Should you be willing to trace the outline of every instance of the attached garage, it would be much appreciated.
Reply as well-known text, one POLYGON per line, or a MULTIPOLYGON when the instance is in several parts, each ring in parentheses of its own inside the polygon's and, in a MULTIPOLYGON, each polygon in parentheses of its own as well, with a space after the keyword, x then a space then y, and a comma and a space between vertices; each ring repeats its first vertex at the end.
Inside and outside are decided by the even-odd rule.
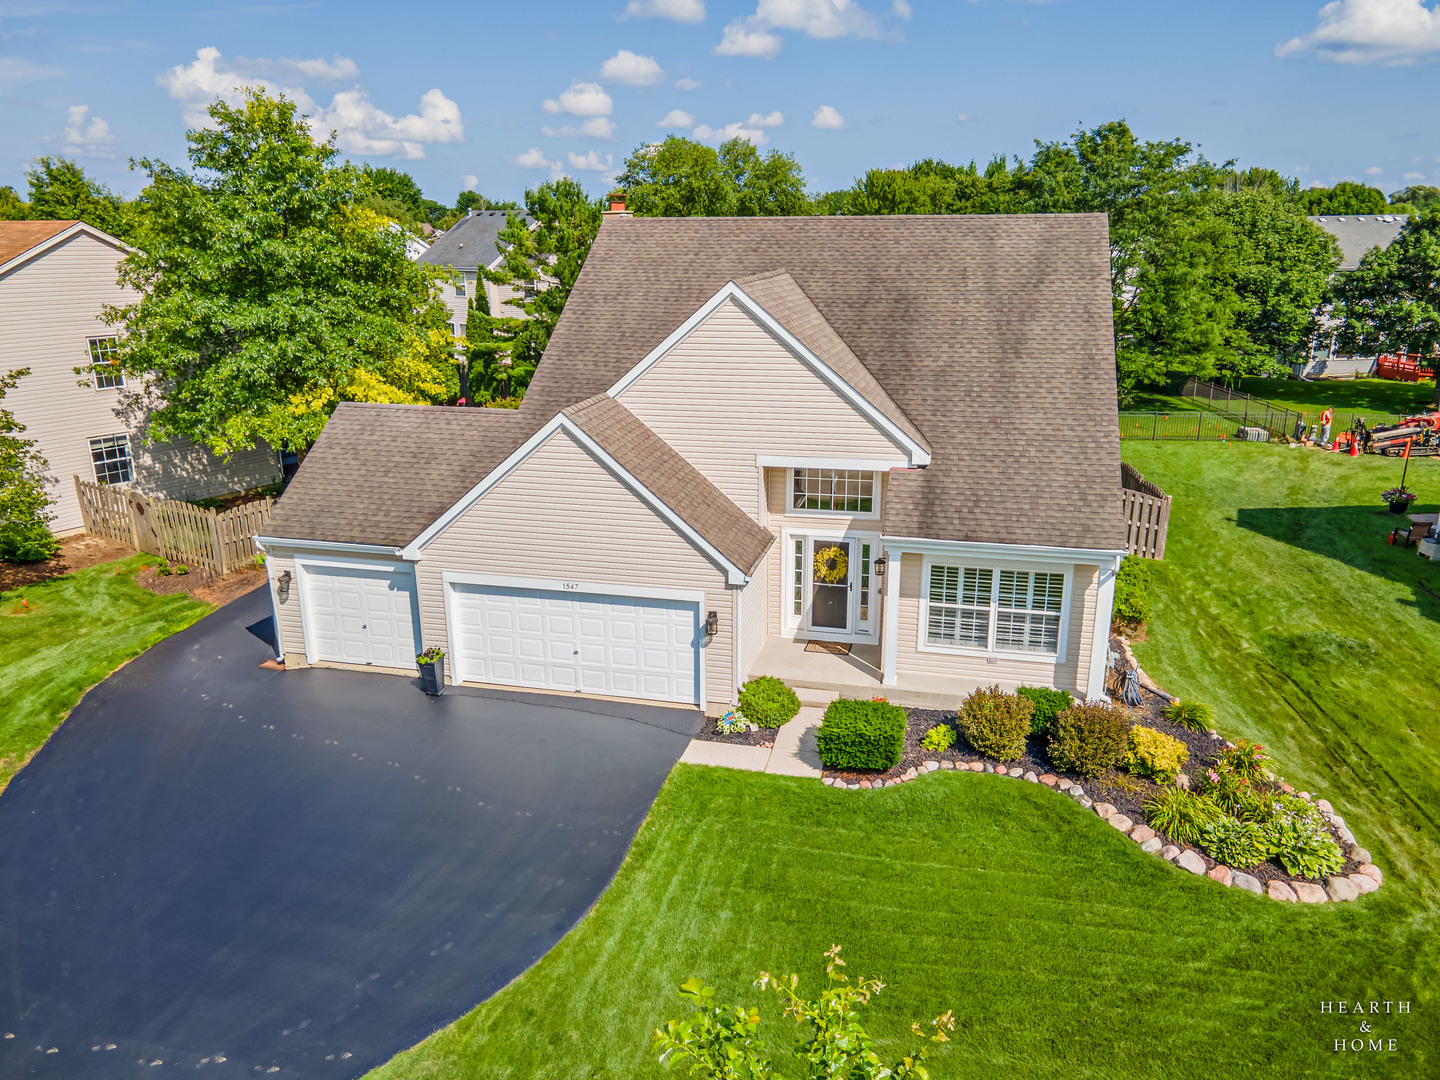
POLYGON ((446 574, 445 583, 454 680, 690 704, 703 704, 702 623, 704 593, 657 589, 640 591, 575 583, 552 583, 446 574))
POLYGON ((308 663, 325 662, 414 670, 418 650, 414 570, 406 564, 346 564, 299 560, 295 561, 304 612, 305 643, 308 663))

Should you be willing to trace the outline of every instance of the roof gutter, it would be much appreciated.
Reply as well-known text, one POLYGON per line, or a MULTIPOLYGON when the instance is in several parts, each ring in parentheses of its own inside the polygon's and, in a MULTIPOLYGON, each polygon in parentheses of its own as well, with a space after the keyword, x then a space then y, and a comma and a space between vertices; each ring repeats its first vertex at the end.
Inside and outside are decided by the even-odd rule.
POLYGON ((383 545, 277 537, 256 535, 253 541, 263 550, 268 550, 273 547, 289 548, 301 551, 329 551, 350 554, 383 555, 402 558, 404 553, 400 547, 389 545, 383 545))

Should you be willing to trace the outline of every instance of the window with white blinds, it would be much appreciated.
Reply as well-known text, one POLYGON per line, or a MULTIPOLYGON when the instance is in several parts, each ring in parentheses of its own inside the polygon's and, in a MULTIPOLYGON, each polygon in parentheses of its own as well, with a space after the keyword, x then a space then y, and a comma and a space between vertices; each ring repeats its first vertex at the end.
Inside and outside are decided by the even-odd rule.
POLYGON ((1058 655, 1064 599, 1065 574, 938 564, 931 564, 928 570, 925 601, 926 644, 938 646, 955 646, 1000 652, 1029 652, 1058 655))

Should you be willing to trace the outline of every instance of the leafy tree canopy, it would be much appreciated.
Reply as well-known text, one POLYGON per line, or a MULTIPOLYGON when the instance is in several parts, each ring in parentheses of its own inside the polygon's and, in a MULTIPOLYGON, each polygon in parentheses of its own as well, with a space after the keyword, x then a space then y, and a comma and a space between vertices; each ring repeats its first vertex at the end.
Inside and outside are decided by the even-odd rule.
MULTIPOLYGON (((45 459, 34 450, 34 441, 23 437, 25 427, 16 421, 10 411, 0 407, 0 560, 30 562, 50 558, 60 548, 47 524, 54 516, 48 509, 50 502, 43 477, 47 465, 45 459)), ((28 367, 0 375, 0 403, 21 378, 29 374, 28 367)))
POLYGON ((31 220, 30 208, 20 197, 13 187, 7 186, 0 186, 0 221, 31 220))
POLYGON ((638 216, 683 217, 726 216, 792 216, 812 213, 814 209, 806 193, 803 174, 795 157, 773 150, 763 155, 747 140, 733 138, 717 149, 690 139, 672 135, 660 143, 639 147, 627 159, 616 183, 626 191, 628 209, 638 216))
POLYGON ((406 259, 402 235, 382 218, 355 205, 368 189, 361 170, 337 163, 333 144, 316 145, 292 101, 249 90, 239 107, 217 101, 208 109, 215 127, 187 132, 192 173, 148 158, 138 163, 151 179, 141 196, 145 223, 138 250, 121 262, 121 281, 140 292, 138 304, 106 308, 106 319, 121 328, 119 361, 126 372, 154 392, 147 434, 156 440, 189 439, 225 455, 261 440, 304 449, 314 440, 338 401, 442 402, 459 392, 446 311, 437 296, 435 268, 406 259))
POLYGON ((1417 218, 1411 218, 1402 228, 1396 240, 1383 250, 1374 249, 1364 256, 1357 270, 1343 276, 1337 286, 1337 313, 1343 321, 1337 340, 1342 349, 1362 356, 1398 351, 1409 351, 1431 356, 1440 346, 1440 212, 1433 211, 1417 218))
POLYGON ((1391 212, 1391 207, 1384 194, 1380 189, 1349 181, 1341 181, 1332 188, 1308 188, 1299 195, 1306 214, 1325 216, 1383 214, 1391 212))
POLYGON ((1390 195, 1391 208, 1398 212, 1421 213, 1431 212, 1440 207, 1440 187, 1422 185, 1407 187, 1390 195), (1401 211, 1402 206, 1407 209, 1401 211))
POLYGON ((81 220, 127 242, 134 240, 138 223, 135 205, 127 202, 100 183, 87 176, 81 166, 72 160, 60 157, 42 156, 25 172, 29 187, 29 217, 36 220, 81 220))

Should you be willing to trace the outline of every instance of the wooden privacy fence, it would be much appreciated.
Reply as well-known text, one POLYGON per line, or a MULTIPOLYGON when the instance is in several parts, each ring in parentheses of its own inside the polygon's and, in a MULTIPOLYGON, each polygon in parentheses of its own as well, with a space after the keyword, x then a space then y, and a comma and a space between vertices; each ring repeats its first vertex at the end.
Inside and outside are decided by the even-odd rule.
POLYGON ((1148 481, 1129 463, 1122 463, 1121 470, 1122 491, 1122 514, 1127 528, 1127 547, 1130 553, 1144 558, 1163 559, 1172 499, 1156 485, 1148 481))
POLYGON ((258 551, 253 539, 266 526, 273 501, 268 497, 242 504, 223 512, 198 507, 186 502, 149 497, 135 490, 90 483, 75 476, 76 491, 87 533, 110 538, 208 575, 222 576, 251 563, 258 551))

